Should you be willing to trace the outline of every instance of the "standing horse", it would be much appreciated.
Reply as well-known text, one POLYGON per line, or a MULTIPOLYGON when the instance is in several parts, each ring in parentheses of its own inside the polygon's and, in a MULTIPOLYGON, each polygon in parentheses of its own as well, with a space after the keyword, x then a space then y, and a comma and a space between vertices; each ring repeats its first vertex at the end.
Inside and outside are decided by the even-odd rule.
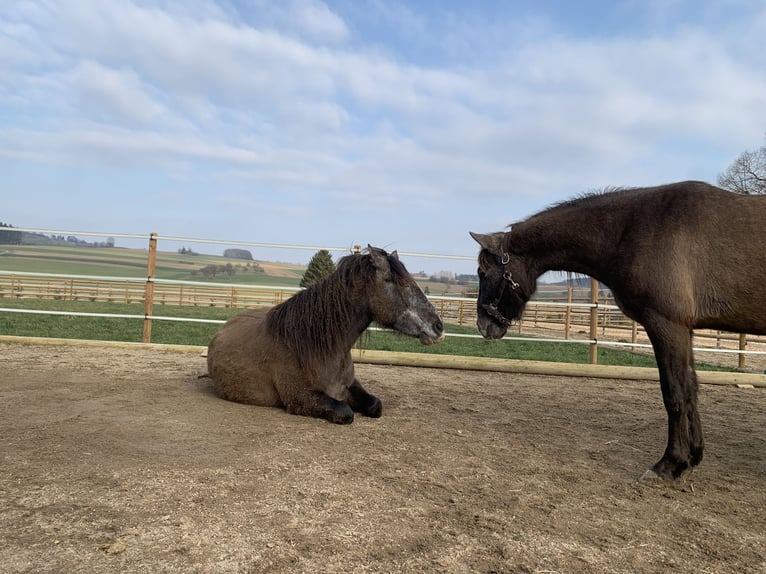
POLYGON ((692 350, 693 328, 716 329, 766 335, 766 197, 738 195, 701 182, 690 181, 648 188, 628 189, 588 195, 552 207, 511 226, 510 231, 485 235, 470 233, 480 245, 479 264, 478 329, 486 339, 502 338, 513 320, 519 319, 540 275, 549 270, 571 271, 591 276, 609 287, 624 314, 641 324, 651 340, 657 362, 663 399, 668 417, 668 441, 664 455, 643 477, 673 480, 702 460, 704 444, 697 403, 698 386, 692 350))
POLYGON ((382 412, 381 400, 366 391, 355 377, 350 349, 372 321, 419 339, 426 346, 443 338, 443 324, 437 312, 400 261, 396 252, 389 254, 380 249, 368 246, 368 253, 343 257, 332 274, 269 310, 251 309, 231 318, 212 339, 209 345, 207 358, 209 374, 220 393, 229 400, 263 406, 284 406, 289 413, 326 419, 334 423, 347 424, 353 421, 355 411, 371 417, 380 417, 382 412))

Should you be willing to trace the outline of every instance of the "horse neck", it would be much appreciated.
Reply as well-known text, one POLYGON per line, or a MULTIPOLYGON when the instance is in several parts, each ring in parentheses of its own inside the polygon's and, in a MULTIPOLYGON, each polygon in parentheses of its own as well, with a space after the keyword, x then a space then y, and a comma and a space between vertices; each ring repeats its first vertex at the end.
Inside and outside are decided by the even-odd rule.
MULTIPOLYGON (((609 274, 609 262, 616 248, 619 230, 624 228, 623 222, 615 221, 620 215, 608 213, 609 221, 605 221, 604 211, 596 206, 561 206, 540 213, 518 224, 513 225, 510 234, 510 242, 514 247, 514 251, 521 253, 527 258, 529 268, 535 279, 547 271, 565 271, 583 274, 599 279, 605 279, 609 274)), ((629 216, 628 212, 621 216, 629 216)))
POLYGON ((304 340, 305 345, 322 355, 348 351, 372 321, 369 305, 362 289, 349 286, 340 274, 334 273, 323 281, 297 294, 292 304, 289 299, 286 303, 291 309, 287 310, 293 317, 287 322, 292 333, 281 333, 288 338, 291 334, 304 340))

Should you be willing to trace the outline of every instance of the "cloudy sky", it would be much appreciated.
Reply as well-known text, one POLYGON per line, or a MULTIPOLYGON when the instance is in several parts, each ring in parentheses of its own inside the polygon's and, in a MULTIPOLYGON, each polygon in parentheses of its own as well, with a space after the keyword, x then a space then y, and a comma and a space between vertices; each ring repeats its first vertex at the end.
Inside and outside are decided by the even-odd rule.
MULTIPOLYGON (((493 231, 572 195, 610 185, 642 186, 686 179, 713 181, 742 151, 763 146, 766 129, 766 5, 762 0, 487 1, 297 0, 12 0, 0 4, 0 220, 18 227, 142 234, 341 247, 368 243, 402 251, 474 256, 477 249, 467 231, 493 231)), ((474 264, 417 262, 408 267, 473 271, 474 264)), ((289 259, 305 263, 313 253, 295 252, 289 259)), ((269 251, 255 251, 256 258, 271 259, 269 251)))

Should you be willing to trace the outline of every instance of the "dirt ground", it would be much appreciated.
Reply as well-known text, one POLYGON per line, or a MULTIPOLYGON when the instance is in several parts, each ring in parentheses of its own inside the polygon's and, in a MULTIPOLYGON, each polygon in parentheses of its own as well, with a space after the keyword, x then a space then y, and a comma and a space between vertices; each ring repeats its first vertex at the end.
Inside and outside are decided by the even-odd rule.
POLYGON ((704 463, 679 485, 642 485, 636 479, 663 452, 666 422, 657 383, 367 365, 357 365, 357 375, 385 404, 382 419, 358 418, 350 427, 289 415, 282 410, 239 405, 218 398, 203 375, 206 361, 197 354, 133 349, 0 345, 0 572, 175 573, 557 572, 766 572, 766 390, 703 385, 700 402, 707 447, 704 463))

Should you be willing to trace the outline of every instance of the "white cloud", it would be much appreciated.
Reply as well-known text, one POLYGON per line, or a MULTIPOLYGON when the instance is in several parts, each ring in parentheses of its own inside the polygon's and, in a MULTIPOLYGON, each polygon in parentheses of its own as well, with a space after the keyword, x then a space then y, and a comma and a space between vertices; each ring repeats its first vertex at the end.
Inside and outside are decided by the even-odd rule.
POLYGON ((150 89, 133 70, 123 68, 119 69, 110 68, 91 61, 86 60, 78 63, 71 74, 72 88, 77 101, 77 105, 84 116, 99 120, 106 124, 147 126, 150 122, 164 123, 162 119, 170 117, 170 111, 157 100, 157 94, 150 94, 150 89))
POLYGON ((403 208, 444 202, 445 209, 472 200, 523 202, 536 195, 551 199, 599 185, 653 183, 691 176, 710 179, 743 149, 760 144, 766 121, 766 68, 760 39, 766 10, 732 30, 680 24, 670 33, 599 34, 566 34, 544 18, 491 23, 486 30, 473 21, 450 20, 445 29, 429 30, 432 21, 414 5, 353 4, 354 17, 363 19, 365 6, 383 23, 400 22, 399 33, 423 29, 434 35, 429 41, 412 40, 434 51, 443 40, 446 54, 466 50, 458 65, 407 56, 407 46, 381 47, 383 35, 369 44, 340 10, 315 0, 234 4, 197 0, 193 3, 116 0, 29 1, 14 11, 0 6, 0 111, 7 127, 0 134, 0 157, 51 164, 141 167, 237 188, 236 197, 263 194, 285 194, 285 202, 301 193, 322 194, 331 206, 403 208), (721 149, 732 155, 714 164, 708 159, 721 149))
POLYGON ((313 38, 331 42, 342 42, 347 40, 349 36, 349 31, 344 21, 329 8, 325 3, 315 0, 294 0, 290 3, 289 16, 298 28, 313 38))

